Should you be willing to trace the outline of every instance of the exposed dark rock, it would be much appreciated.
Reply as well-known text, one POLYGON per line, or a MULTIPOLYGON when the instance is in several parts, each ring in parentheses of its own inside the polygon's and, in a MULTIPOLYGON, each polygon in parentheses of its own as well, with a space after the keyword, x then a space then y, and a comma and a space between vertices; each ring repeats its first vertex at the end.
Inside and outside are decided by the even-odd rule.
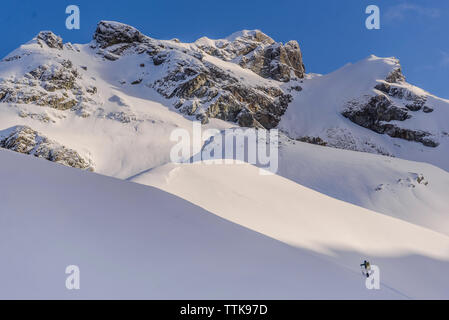
POLYGON ((93 37, 102 49, 112 46, 112 45, 126 43, 143 42, 146 37, 142 34, 136 29, 130 26, 118 22, 100 21, 93 37))
POLYGON ((218 40, 211 46, 209 38, 206 42, 202 42, 201 39, 196 42, 199 48, 209 54, 220 58, 226 61, 240 58, 239 64, 243 67, 251 70, 264 78, 271 78, 276 80, 285 82, 289 81, 292 77, 304 78, 305 70, 299 45, 296 41, 290 41, 285 44, 277 43, 259 30, 252 31, 244 31, 237 35, 232 35, 230 40, 218 40))
POLYGON ((434 109, 426 106, 424 106, 423 111, 425 113, 430 113, 434 111, 434 109))
MULTIPOLYGON (((228 121, 236 122, 243 126, 256 126, 271 129, 279 123, 281 115, 285 112, 288 104, 291 100, 291 96, 283 93, 280 89, 272 87, 252 87, 213 65, 194 61, 189 63, 185 60, 178 63, 177 67, 170 71, 166 77, 156 81, 153 85, 159 93, 169 99, 178 98, 174 103, 175 108, 188 115, 193 115, 205 123, 210 118, 216 118, 228 121)), ((166 56, 167 62, 170 57, 166 56)))
POLYGON ((293 91, 295 91, 299 92, 303 90, 303 88, 301 86, 297 85, 295 86, 293 86, 287 90, 291 91, 289 92, 293 91))
POLYGON ((253 114, 247 110, 243 110, 238 114, 237 119, 238 124, 242 127, 257 127, 261 125, 256 121, 253 114))
POLYGON ((98 88, 94 86, 90 86, 86 88, 86 92, 90 93, 91 94, 96 94, 98 89, 96 89, 98 88))
POLYGON ((103 53, 103 57, 108 60, 111 61, 115 61, 119 59, 119 56, 116 55, 110 52, 107 51, 103 53))
POLYGON ((166 61, 168 55, 166 54, 168 53, 162 53, 164 54, 159 54, 154 56, 153 58, 153 62, 156 66, 160 65, 166 61))
POLYGON ((381 82, 375 86, 375 89, 379 90, 385 93, 389 96, 399 99, 406 99, 405 107, 411 111, 418 111, 422 109, 427 100, 426 96, 421 96, 417 95, 403 87, 398 87, 394 85, 390 84, 386 82, 381 82))
POLYGON ((35 131, 29 127, 25 126, 17 126, 0 132, 0 148, 8 149, 17 152, 31 155, 68 166, 85 170, 93 171, 92 163, 84 159, 75 151, 65 147, 56 142, 51 140, 35 131))
MULTIPOLYGON (((189 49, 173 47, 175 41, 159 41, 147 37, 134 28, 120 23, 101 21, 98 25, 94 37, 99 54, 110 60, 119 59, 125 51, 132 53, 146 53, 151 56, 155 66, 166 64, 168 73, 162 78, 149 85, 162 95, 168 99, 175 99, 172 104, 181 112, 205 123, 211 118, 217 118, 238 123, 245 126, 257 126, 267 128, 276 127, 292 96, 284 94, 280 89, 266 87, 254 88, 214 65, 202 61, 205 53, 213 55, 227 61, 239 57, 246 62, 245 67, 250 69, 266 78, 270 78, 282 81, 288 81, 293 77, 301 78, 305 75, 300 48, 296 41, 290 41, 284 45, 275 42, 271 38, 259 31, 246 31, 233 35, 226 41, 210 45, 210 40, 197 42, 195 47, 189 49)), ((131 84, 138 84, 144 80, 138 79, 131 84)))
POLYGON ((326 146, 327 144, 327 142, 326 142, 319 137, 312 137, 307 136, 299 138, 296 140, 303 142, 309 143, 322 146, 326 146))
POLYGON ((232 39, 228 41, 220 41, 213 45, 209 45, 210 40, 207 38, 206 44, 202 43, 200 39, 196 42, 200 49, 201 49, 208 54, 212 55, 224 60, 228 61, 238 57, 246 55, 253 51, 259 47, 273 44, 274 40, 262 32, 258 30, 254 30, 250 31, 244 31, 237 35, 236 34, 231 36, 232 39))
POLYGON ((351 119, 351 120, 364 127, 370 128, 374 128, 382 121, 388 122, 394 120, 403 121, 411 117, 407 112, 407 111, 393 105, 389 99, 383 95, 379 95, 371 98, 367 104, 361 107, 358 106, 355 108, 350 107, 343 112, 343 115, 351 119))
POLYGON ((299 45, 296 41, 290 41, 285 46, 280 43, 275 43, 269 46, 259 50, 256 50, 250 55, 242 57, 240 64, 242 67, 250 69, 259 75, 265 78, 271 78, 278 81, 287 82, 293 77, 303 78, 305 74, 305 69, 302 60, 302 56, 299 45))
POLYGON ((353 122, 361 126, 369 129, 381 134, 387 134, 392 137, 419 142, 428 147, 435 147, 440 144, 432 138, 434 137, 428 132, 420 130, 413 130, 400 127, 394 124, 386 123, 394 120, 399 121, 404 121, 412 117, 407 113, 407 109, 394 106, 386 96, 382 95, 371 97, 368 103, 360 103, 356 101, 350 102, 347 107, 341 114, 353 122))
POLYGON ((6 80, 0 81, 0 102, 7 103, 14 103, 33 104, 41 106, 45 106, 60 110, 66 110, 74 108, 83 102, 94 102, 91 98, 87 97, 87 93, 93 94, 96 93, 96 88, 90 87, 83 88, 78 82, 81 76, 70 60, 57 60, 49 64, 41 65, 27 73, 23 78, 11 80, 6 80))
POLYGON ((394 69, 386 78, 385 80, 390 83, 399 83, 405 81, 405 77, 402 72, 401 67, 394 69))
POLYGON ((58 36, 56 36, 53 32, 49 31, 41 31, 37 36, 37 41, 41 46, 44 44, 50 48, 61 50, 63 49, 62 38, 58 36))
POLYGON ((131 85, 136 85, 141 83, 142 81, 142 79, 138 79, 136 80, 132 82, 131 81, 131 85))
POLYGON ((414 103, 412 104, 406 104, 405 107, 411 111, 417 111, 421 110, 422 106, 422 104, 420 103, 414 103))

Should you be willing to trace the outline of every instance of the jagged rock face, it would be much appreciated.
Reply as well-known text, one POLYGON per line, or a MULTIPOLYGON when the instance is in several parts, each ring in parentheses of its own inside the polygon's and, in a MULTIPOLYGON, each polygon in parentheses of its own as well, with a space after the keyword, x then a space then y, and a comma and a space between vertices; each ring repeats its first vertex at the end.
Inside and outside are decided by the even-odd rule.
POLYGON ((360 106, 356 102, 350 103, 347 109, 343 113, 344 116, 350 119, 354 122, 366 128, 369 128, 379 133, 383 133, 383 122, 389 122, 394 120, 403 121, 411 117, 407 112, 407 111, 396 106, 392 105, 391 101, 384 95, 373 96, 366 104, 360 106))
MULTIPOLYGON (((278 124, 292 98, 290 94, 283 92, 278 84, 269 81, 258 83, 236 75, 220 66, 204 59, 209 54, 252 70, 263 77, 285 82, 294 77, 304 77, 304 68, 300 49, 297 41, 291 41, 284 45, 278 43, 260 31, 246 31, 236 34, 225 40, 209 40, 204 43, 200 41, 187 47, 175 40, 169 41, 152 39, 131 26, 115 22, 101 21, 97 26, 91 46, 96 55, 113 62, 126 55, 146 55, 162 71, 159 78, 137 77, 129 84, 153 88, 166 98, 171 100, 172 105, 182 113, 206 123, 212 118, 235 122, 242 126, 272 128, 278 124)), ((23 104, 34 104, 61 110, 72 110, 83 116, 89 116, 89 110, 97 109, 101 102, 96 102, 96 96, 100 96, 95 86, 85 87, 85 80, 70 60, 60 58, 58 53, 54 60, 34 68, 21 78, 8 79, 0 82, 0 102, 23 104)), ((62 39, 49 32, 40 32, 36 39, 38 43, 54 49, 73 50, 73 46, 63 46, 62 39)), ((132 121, 132 117, 123 117, 116 113, 112 118, 132 121)), ((143 74, 139 69, 136 73, 143 74)), ((140 65, 135 68, 144 68, 140 65)))
MULTIPOLYGON (((254 87, 246 84, 213 65, 193 60, 183 59, 178 62, 177 66, 171 69, 165 77, 156 81, 152 86, 161 94, 169 99, 175 98, 175 107, 182 112, 194 116, 205 124, 210 117, 235 122, 242 126, 249 127, 263 127, 269 129, 276 126, 286 109, 292 96, 284 94, 279 88, 254 87)), ((170 59, 168 54, 165 62, 172 66, 170 59)))
POLYGON ((207 38, 201 38, 194 43, 202 50, 208 54, 219 58, 226 61, 229 61, 248 54, 258 48, 271 45, 276 42, 274 40, 265 34, 258 30, 249 31, 245 30, 241 32, 231 35, 228 39, 218 40, 211 40, 207 38))
POLYGON ((220 40, 215 40, 211 45, 211 40, 207 40, 201 39, 196 42, 199 47, 208 54, 218 57, 226 61, 229 61, 237 59, 240 66, 247 68, 259 75, 265 78, 270 78, 279 81, 286 82, 290 81, 292 77, 303 78, 305 74, 305 68, 303 63, 301 50, 297 41, 290 41, 285 44, 277 43, 272 39, 258 30, 253 31, 244 31, 241 35, 237 36, 232 41, 220 40))
POLYGON ((322 146, 326 146, 327 144, 327 142, 326 142, 319 137, 313 137, 306 136, 302 137, 297 139, 295 139, 299 141, 308 143, 322 146))
POLYGON ((265 78, 270 78, 279 81, 286 82, 290 81, 292 77, 303 78, 305 74, 305 69, 302 60, 302 56, 299 45, 296 41, 290 41, 284 47, 282 44, 278 43, 273 44, 261 50, 255 50, 253 54, 242 57, 240 64, 242 67, 250 69, 257 74, 265 78))
POLYGON ((405 77, 402 72, 401 68, 396 68, 387 76, 385 80, 390 83, 398 83, 403 82, 405 81, 405 77))
POLYGON ((26 126, 16 126, 16 127, 9 129, 5 137, 0 134, 0 147, 17 152, 34 156, 75 168, 91 171, 93 171, 93 167, 91 162, 82 158, 77 152, 49 139, 30 128, 26 126))
MULTIPOLYGON (((154 65, 164 70, 162 77, 147 83, 141 77, 130 84, 150 86, 166 98, 173 100, 173 104, 179 111, 204 123, 208 122, 209 118, 216 118, 237 123, 242 126, 272 128, 278 124, 288 105, 292 97, 278 88, 258 86, 248 83, 215 65, 204 60, 205 54, 211 54, 226 59, 240 55, 250 54, 256 48, 274 43, 273 40, 259 31, 246 33, 243 37, 237 37, 232 43, 226 42, 220 49, 199 45, 188 48, 178 45, 178 41, 160 41, 144 36, 137 30, 129 26, 113 22, 99 22, 94 38, 97 50, 106 59, 115 61, 125 54, 145 54, 152 58, 154 65)), ((278 51, 271 51, 262 57, 266 77, 281 78, 281 74, 292 75, 291 67, 286 65, 291 61, 302 62, 297 43, 290 43, 278 51), (266 65, 271 62, 271 69, 266 65), (272 62, 276 60, 278 64, 272 62)))
POLYGON ((127 43, 129 44, 137 42, 142 42, 146 37, 142 34, 136 29, 130 26, 123 24, 115 22, 101 21, 97 26, 97 28, 94 34, 93 38, 103 49, 112 46, 116 44, 123 44, 127 43))
POLYGON ((400 87, 396 87, 386 82, 382 82, 375 86, 375 89, 379 90, 383 92, 389 96, 400 99, 404 99, 408 102, 404 106, 411 111, 417 111, 421 110, 424 106, 427 100, 425 96, 419 96, 405 89, 400 87))
POLYGON ((429 132, 421 130, 414 130, 407 128, 403 128, 396 124, 388 123, 392 121, 405 121, 413 116, 408 112, 417 112, 421 110, 425 113, 431 113, 433 109, 425 105, 427 101, 426 96, 420 96, 401 86, 405 79, 400 68, 396 68, 386 77, 385 81, 380 81, 374 88, 380 91, 380 94, 369 97, 368 102, 363 102, 363 99, 350 101, 342 112, 342 115, 359 125, 381 134, 386 134, 392 137, 421 143, 425 146, 430 147, 437 147, 439 143, 434 135, 429 132), (395 105, 395 103, 401 103, 402 107, 395 105), (394 104, 392 98, 394 98, 394 104))
POLYGON ((437 147, 439 144, 432 135, 431 133, 420 130, 414 130, 406 128, 402 128, 395 124, 387 123, 393 121, 404 121, 412 117, 408 112, 411 108, 402 108, 395 106, 387 96, 383 95, 376 95, 378 96, 371 97, 367 103, 361 103, 358 101, 350 101, 347 106, 341 114, 353 122, 361 126, 369 129, 381 134, 387 134, 392 137, 406 140, 419 142, 428 147, 437 147))
POLYGON ((62 37, 56 36, 53 32, 49 31, 41 31, 37 36, 37 41, 41 46, 46 45, 50 48, 61 50, 63 49, 62 37))
POLYGON ((58 58, 50 63, 38 66, 27 73, 22 78, 14 79, 9 79, 0 81, 0 102, 7 103, 34 104, 53 108, 59 110, 81 110, 88 104, 96 104, 92 97, 97 93, 95 87, 84 87, 78 83, 82 76, 70 60, 58 58))

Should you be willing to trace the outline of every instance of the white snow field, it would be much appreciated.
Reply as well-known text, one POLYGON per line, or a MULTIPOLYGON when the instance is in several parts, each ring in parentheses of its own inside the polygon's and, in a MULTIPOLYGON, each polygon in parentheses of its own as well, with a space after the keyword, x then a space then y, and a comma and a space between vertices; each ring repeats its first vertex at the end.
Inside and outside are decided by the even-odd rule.
MULTIPOLYGON (((135 178, 134 181, 154 186, 174 194, 226 219, 296 247, 309 250, 324 255, 331 265, 339 265, 356 273, 360 271, 359 262, 366 258, 380 267, 383 283, 410 298, 440 298, 448 296, 449 280, 440 276, 449 265, 449 237, 428 229, 371 211, 331 198, 276 175, 260 175, 258 168, 245 163, 231 165, 206 163, 170 164, 156 169, 135 178)), ((332 275, 339 276, 331 271, 332 275)))
MULTIPOLYGON (((447 285, 436 273, 447 268, 449 242, 446 237, 421 228, 387 218, 383 219, 404 231, 404 235, 413 230, 415 247, 402 243, 392 249, 405 254, 402 258, 383 258, 381 265, 386 280, 393 279, 389 269, 409 260, 417 265, 404 270, 405 274, 396 279, 397 287, 390 287, 381 277, 381 290, 366 290, 364 278, 356 267, 361 257, 349 259, 347 265, 354 263, 355 267, 336 264, 331 257, 302 247, 291 246, 223 219, 178 197, 157 189, 82 171, 0 149, 0 178, 1 184, 0 205, 0 299, 7 299, 219 299, 305 299, 318 298, 405 299, 409 297, 445 297, 447 285), (80 290, 67 290, 65 269, 68 265, 77 265, 80 269, 80 290), (419 274, 423 263, 433 272, 419 274), (419 275, 418 279, 406 278, 419 275)), ((335 203, 335 208, 350 207, 349 216, 366 215, 366 222, 381 220, 383 216, 324 197, 327 201, 335 203)), ((290 193, 306 194, 312 192, 288 182, 284 189, 291 188, 290 193)), ((248 169, 243 171, 250 175, 258 170, 248 169)), ((280 178, 278 186, 286 183, 280 178)), ((215 188, 215 183, 211 181, 211 188, 215 188)), ((323 196, 313 193, 318 198, 323 196)))
POLYGON ((449 172, 427 163, 411 161, 368 153, 337 149, 288 140, 281 140, 278 174, 302 185, 338 199, 428 228, 449 235, 449 172))

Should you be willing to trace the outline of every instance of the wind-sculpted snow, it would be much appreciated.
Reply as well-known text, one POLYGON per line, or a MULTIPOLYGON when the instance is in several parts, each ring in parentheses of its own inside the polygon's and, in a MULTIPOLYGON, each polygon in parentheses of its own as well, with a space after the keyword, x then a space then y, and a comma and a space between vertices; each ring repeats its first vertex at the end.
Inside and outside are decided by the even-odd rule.
MULTIPOLYGON (((359 261, 366 258, 374 264, 378 265, 381 271, 381 281, 387 286, 400 292, 406 297, 413 298, 448 297, 449 278, 443 278, 439 276, 449 266, 449 236, 391 217, 355 206, 324 195, 277 175, 260 175, 258 168, 242 162, 238 164, 195 163, 190 164, 169 164, 138 176, 133 181, 157 187, 187 200, 223 218, 299 248, 305 248, 326 256, 330 264, 336 263, 356 273, 360 273, 359 261)), ((440 214, 440 221, 445 221, 448 228, 447 218, 440 214)), ((338 278, 337 274, 330 272, 338 278)))
MULTIPOLYGON (((334 263, 326 256, 300 247, 296 248, 223 219, 185 200, 158 189, 55 165, 8 151, 0 150, 0 244, 1 261, 0 268, 0 298, 5 299, 303 299, 317 298, 350 299, 408 299, 397 289, 381 285, 381 290, 366 290, 364 278, 359 272, 334 263), (80 290, 67 290, 65 270, 71 264, 80 268, 80 290)), ((427 287, 426 279, 420 281, 416 290, 417 296, 443 297, 438 284, 434 291, 417 291, 427 287)), ((431 268, 439 263, 444 267, 446 263, 423 255, 413 259, 428 262, 431 268)), ((434 253, 446 245, 444 239, 435 244, 434 253)))

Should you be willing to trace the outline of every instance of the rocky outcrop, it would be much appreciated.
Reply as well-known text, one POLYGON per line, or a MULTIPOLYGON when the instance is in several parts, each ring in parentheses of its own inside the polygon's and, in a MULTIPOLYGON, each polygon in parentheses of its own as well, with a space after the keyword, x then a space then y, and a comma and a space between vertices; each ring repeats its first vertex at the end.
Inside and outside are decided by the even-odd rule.
POLYGON ((404 99, 406 102, 405 107, 411 111, 417 111, 421 110, 424 106, 427 100, 426 96, 420 96, 415 94, 409 90, 405 88, 396 86, 391 84, 387 82, 381 82, 375 86, 375 89, 379 90, 391 97, 399 99, 404 99))
POLYGON ((249 31, 245 30, 231 36, 226 39, 220 40, 212 40, 205 38, 199 39, 196 43, 198 47, 208 54, 218 57, 226 61, 234 60, 241 66, 248 69, 265 78, 270 78, 279 81, 286 82, 290 81, 292 77, 303 78, 305 74, 305 68, 303 63, 301 50, 297 41, 289 41, 285 45, 276 42, 265 34, 258 30, 249 31))
POLYGON ((257 74, 265 78, 270 78, 279 81, 286 82, 290 81, 292 77, 303 78, 305 74, 305 68, 302 61, 302 56, 299 45, 296 41, 290 41, 285 46, 280 43, 275 43, 261 50, 255 50, 252 54, 243 56, 241 59, 239 64, 243 67, 251 70, 257 74))
POLYGON ((244 31, 237 32, 225 39, 216 40, 212 40, 205 37, 198 39, 195 43, 201 50, 208 54, 219 58, 226 61, 230 61, 234 59, 248 54, 261 47, 272 45, 275 41, 264 33, 258 30, 242 30, 244 31))
POLYGON ((0 132, 0 147, 21 153, 31 155, 64 165, 89 171, 93 171, 93 167, 91 161, 82 158, 77 152, 49 139, 27 126, 17 126, 0 132))
POLYGON ((102 21, 98 23, 97 28, 94 34, 93 38, 99 45, 102 49, 118 44, 125 44, 138 43, 142 42, 146 37, 139 31, 135 28, 122 23, 107 21, 102 21))
POLYGON ((303 142, 304 142, 317 145, 323 146, 327 146, 327 142, 325 142, 322 138, 318 137, 315 137, 305 136, 303 137, 297 138, 296 140, 303 142))
POLYGON ((174 105, 176 109, 188 115, 193 116, 207 124, 209 118, 216 118, 236 122, 241 126, 250 127, 262 127, 270 129, 276 126, 291 100, 291 96, 284 94, 279 88, 252 87, 213 65, 196 61, 190 62, 186 59, 178 62, 178 66, 170 71, 167 76, 155 82, 153 86, 159 93, 169 99, 175 99, 174 105))
POLYGON ((404 83, 405 79, 399 66, 391 71, 384 80, 378 80, 378 84, 374 88, 378 94, 373 96, 368 96, 368 100, 364 98, 349 101, 342 111, 342 115, 357 124, 380 134, 386 134, 392 137, 421 143, 425 146, 430 147, 437 147, 439 144, 437 137, 430 132, 423 130, 401 127, 397 122, 403 122, 413 117, 410 112, 415 113, 422 110, 425 114, 433 111, 432 107, 426 106, 427 100, 427 96, 415 93, 420 91, 414 90, 411 86, 404 83))
MULTIPOLYGON (((199 41, 187 47, 174 40, 157 40, 146 36, 133 27, 118 22, 101 21, 97 26, 90 46, 98 56, 110 61, 116 61, 125 55, 142 55, 152 61, 154 66, 161 67, 160 78, 145 77, 145 64, 136 64, 136 78, 131 80, 128 84, 153 88, 159 93, 171 101, 172 105, 183 114, 206 123, 212 118, 235 122, 242 126, 272 128, 278 124, 292 98, 290 94, 284 93, 279 84, 268 80, 255 82, 242 77, 223 67, 204 58, 208 54, 236 63, 255 72, 263 77, 285 82, 293 78, 304 77, 304 68, 300 49, 297 41, 291 41, 285 44, 278 43, 260 31, 246 31, 235 34, 225 40, 214 40, 199 41)), ((101 102, 96 103, 97 87, 93 85, 86 85, 86 78, 81 81, 81 73, 70 60, 62 58, 56 53, 54 61, 35 67, 21 78, 9 79, 0 82, 0 102, 23 104, 34 104, 61 110, 72 110, 83 116, 89 116, 88 106, 93 104, 96 110, 101 102)), ((39 44, 54 49, 63 49, 62 39, 49 32, 42 32, 36 37, 39 44)), ((119 112, 108 117, 125 121, 132 121, 132 117, 122 116, 119 112)), ((121 80, 120 85, 127 84, 121 80)))
POLYGON ((344 110, 343 109, 342 115, 357 124, 380 134, 386 134, 394 138, 398 138, 406 140, 419 142, 428 147, 436 147, 440 144, 435 139, 431 133, 420 130, 414 130, 406 128, 402 128, 396 124, 387 123, 393 121, 404 121, 411 118, 407 108, 401 108, 394 105, 392 103, 385 95, 376 95, 378 96, 371 97, 367 103, 362 103, 359 101, 350 101, 344 110))
POLYGON ((89 104, 96 104, 92 98, 96 93, 96 88, 92 86, 85 87, 81 83, 81 75, 77 69, 70 60, 64 59, 56 59, 50 63, 41 65, 26 73, 22 78, 8 79, 0 80, 0 102, 7 103, 32 104, 49 107, 59 110, 67 110, 76 108, 80 109, 89 104))
POLYGON ((115 61, 125 54, 145 54, 151 58, 154 65, 163 68, 160 78, 149 83, 143 78, 137 78, 131 85, 145 85, 153 88, 166 98, 172 100, 173 106, 183 114, 206 123, 212 118, 235 122, 242 126, 272 128, 277 125, 292 98, 278 87, 256 85, 249 83, 216 65, 204 60, 204 56, 208 54, 227 61, 241 58, 240 65, 252 70, 266 78, 271 78, 280 81, 288 81, 293 77, 304 77, 304 71, 301 53, 297 42, 292 41, 284 45, 275 42, 271 38, 259 31, 244 31, 233 35, 225 40, 210 40, 206 38, 201 39, 188 48, 179 45, 179 41, 172 40, 166 41, 156 40, 146 36, 133 27, 114 22, 102 21, 97 26, 92 47, 107 60, 115 61))
POLYGON ((405 76, 404 76, 400 67, 398 67, 396 68, 388 74, 385 80, 390 83, 397 83, 404 82, 405 80, 405 76))
POLYGON ((49 31, 42 31, 37 35, 36 39, 38 43, 42 46, 45 45, 53 49, 63 50, 63 46, 62 39, 61 37, 55 35, 53 32, 49 31))

